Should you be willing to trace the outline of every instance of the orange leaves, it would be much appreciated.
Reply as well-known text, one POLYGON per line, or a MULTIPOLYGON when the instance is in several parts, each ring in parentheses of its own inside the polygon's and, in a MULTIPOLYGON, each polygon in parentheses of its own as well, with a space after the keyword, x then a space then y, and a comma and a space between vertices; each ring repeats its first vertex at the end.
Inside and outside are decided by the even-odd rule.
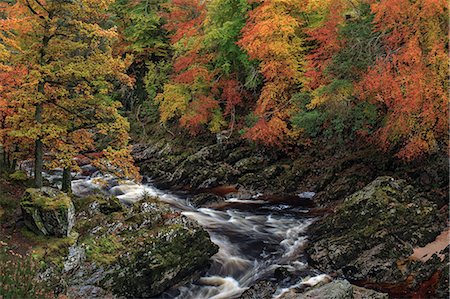
POLYGON ((393 50, 398 47, 410 37, 414 35, 424 37, 429 34, 429 30, 432 35, 434 30, 440 30, 435 23, 437 22, 445 26, 443 17, 446 13, 448 3, 443 0, 419 0, 413 2, 409 0, 383 0, 378 3, 372 4, 372 10, 375 15, 374 21, 377 25, 378 30, 383 31, 390 31, 385 40, 393 50))
POLYGON ((180 125, 190 130, 191 133, 196 134, 199 130, 201 125, 206 124, 210 119, 213 110, 218 108, 219 106, 217 101, 209 97, 205 96, 201 96, 197 99, 194 99, 189 105, 186 112, 180 119, 180 125))
POLYGON ((357 93, 363 100, 374 101, 385 107, 386 111, 386 122, 378 133, 381 142, 387 148, 394 146, 401 146, 397 155, 403 159, 410 160, 438 149, 439 140, 446 140, 448 125, 448 84, 443 69, 448 69, 448 56, 444 58, 445 39, 447 29, 441 21, 446 5, 443 1, 427 0, 412 2, 405 0, 383 1, 372 6, 378 30, 386 32, 384 41, 390 50, 386 58, 378 60, 375 66, 371 67, 357 87, 357 93), (434 32, 428 32, 428 28, 433 28, 434 32))
POLYGON ((277 116, 272 116, 269 121, 264 120, 266 119, 261 118, 253 127, 248 130, 244 136, 245 137, 254 141, 263 143, 270 146, 281 146, 284 142, 285 137, 289 134, 289 130, 285 121, 277 116))
POLYGON ((167 30, 175 32, 171 36, 172 43, 175 43, 179 41, 184 38, 187 38, 195 36, 200 28, 206 16, 205 12, 205 2, 197 0, 173 0, 168 5, 169 13, 163 15, 166 19, 171 20, 164 26, 167 30))
POLYGON ((307 30, 307 32, 311 40, 317 41, 319 44, 317 48, 311 51, 311 53, 306 56, 308 62, 305 75, 309 78, 308 87, 312 89, 316 89, 321 85, 329 83, 329 79, 325 72, 326 68, 330 65, 333 56, 342 46, 340 39, 339 41, 338 26, 344 19, 343 14, 344 6, 341 0, 331 2, 324 22, 319 27, 307 30))
MULTIPOLYGON (((7 57, 6 66, 0 74, 1 91, 0 98, 4 99, 4 91, 8 89, 9 104, 15 109, 6 122, 10 125, 8 135, 28 143, 38 140, 44 144, 46 152, 52 156, 51 165, 61 167, 75 167, 74 157, 83 151, 90 150, 100 151, 109 145, 113 150, 121 153, 118 157, 123 167, 133 167, 131 158, 126 150, 129 138, 128 132, 129 124, 119 113, 120 104, 110 98, 113 86, 118 83, 131 85, 132 79, 125 74, 128 60, 113 56, 112 45, 117 36, 116 30, 103 28, 109 17, 106 10, 113 0, 50 1, 20 0, 14 5, 7 5, 1 9, 6 19, 0 21, 0 36, 3 42, 0 51, 0 61, 7 57), (8 54, 3 56, 3 50, 8 54)), ((29 150, 27 147, 19 150, 29 150)))
POLYGON ((119 177, 132 179, 138 182, 142 179, 139 173, 139 168, 135 166, 131 154, 131 147, 126 147, 118 149, 113 149, 112 147, 108 147, 102 151, 101 158, 93 161, 93 165, 104 171, 111 173, 119 177))
POLYGON ((249 14, 247 23, 242 32, 242 37, 238 44, 254 59, 260 61, 260 71, 265 80, 255 111, 261 118, 257 124, 247 132, 246 136, 254 140, 273 145, 280 142, 288 132, 287 126, 281 118, 273 114, 288 116, 290 108, 290 92, 295 89, 301 78, 303 61, 302 55, 303 49, 303 42, 299 35, 302 23, 298 16, 303 8, 299 1, 279 0, 265 0, 249 14))
POLYGON ((241 89, 240 84, 236 79, 223 79, 219 81, 219 85, 222 89, 222 99, 225 101, 226 105, 225 110, 225 114, 227 114, 231 112, 234 107, 240 104, 243 100, 241 93, 241 89))

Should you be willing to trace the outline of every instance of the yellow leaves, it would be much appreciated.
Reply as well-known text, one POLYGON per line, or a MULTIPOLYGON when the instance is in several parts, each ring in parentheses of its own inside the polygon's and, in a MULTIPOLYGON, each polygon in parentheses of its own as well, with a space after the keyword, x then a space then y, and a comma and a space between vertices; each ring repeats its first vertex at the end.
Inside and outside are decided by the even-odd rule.
POLYGON ((119 149, 113 149, 111 146, 102 151, 103 158, 96 160, 93 164, 100 169, 114 174, 119 177, 124 178, 132 179, 138 182, 142 179, 139 173, 139 168, 134 165, 133 159, 131 155, 131 148, 127 147, 119 149))
POLYGON ((216 109, 212 114, 212 117, 209 124, 209 128, 210 132, 215 133, 222 131, 222 128, 228 123, 224 120, 222 112, 221 113, 220 109, 216 109))
POLYGON ((163 88, 164 91, 155 98, 155 102, 159 104, 160 114, 160 118, 162 122, 166 122, 176 116, 184 114, 187 109, 190 99, 188 91, 183 85, 179 84, 165 84, 163 88))
POLYGON ((304 8, 301 1, 287 0, 267 0, 250 12, 248 21, 242 32, 242 37, 238 44, 247 51, 251 58, 260 61, 260 71, 265 80, 255 111, 256 115, 267 118, 259 121, 255 127, 251 129, 247 135, 251 139, 273 144, 280 144, 285 135, 290 133, 281 115, 287 115, 292 108, 290 101, 290 93, 301 82, 304 62, 303 51, 304 53, 303 40, 299 35, 301 30, 302 22, 299 16, 304 8), (282 134, 278 136, 270 136, 270 134, 282 134))
MULTIPOLYGON (((106 10, 113 0, 47 1, 41 1, 43 8, 33 0, 30 8, 26 0, 18 0, 15 5, 7 6, 0 11, 6 18, 0 20, 0 61, 16 66, 22 65, 27 68, 18 86, 8 92, 15 113, 7 118, 10 125, 10 135, 27 142, 40 139, 44 142, 46 152, 51 153, 53 166, 76 168, 73 158, 81 151, 90 150, 102 151, 109 144, 111 154, 113 153, 130 173, 133 167, 127 164, 132 162, 127 146, 129 139, 129 125, 126 119, 119 114, 120 103, 113 101, 109 96, 117 81, 130 86, 133 81, 126 73, 126 68, 132 63, 129 57, 125 60, 113 56, 112 44, 117 37, 117 29, 106 29, 102 27, 109 18, 106 10), (42 107, 42 121, 35 120, 35 111, 38 104, 42 107)), ((8 68, 0 67, 2 71, 8 68)))
POLYGON ((322 86, 316 89, 311 93, 312 99, 310 103, 305 107, 308 109, 314 109, 323 105, 328 105, 334 107, 344 104, 349 102, 349 98, 353 95, 354 88, 352 83, 347 81, 341 80, 337 80, 326 86, 322 86))

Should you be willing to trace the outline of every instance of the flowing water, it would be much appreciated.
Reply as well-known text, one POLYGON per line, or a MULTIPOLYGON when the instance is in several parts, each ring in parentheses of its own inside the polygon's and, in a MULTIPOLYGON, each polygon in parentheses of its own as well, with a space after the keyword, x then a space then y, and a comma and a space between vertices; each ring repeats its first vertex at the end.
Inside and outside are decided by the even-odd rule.
MULTIPOLYGON (((272 277, 276 268, 283 267, 288 271, 300 278, 307 271, 308 267, 302 250, 306 240, 305 230, 315 220, 308 213, 311 201, 307 199, 315 194, 307 192, 296 197, 272 199, 259 195, 247 200, 230 197, 215 208, 195 208, 191 205, 187 194, 177 194, 157 189, 150 182, 138 185, 130 181, 120 181, 112 176, 102 175, 98 172, 88 176, 82 176, 76 173, 72 186, 74 194, 81 196, 100 191, 117 196, 123 203, 131 203, 141 198, 144 193, 152 196, 156 196, 176 209, 181 210, 184 215, 195 220, 208 231, 213 242, 219 246, 219 252, 212 257, 212 265, 209 270, 198 282, 175 288, 161 295, 162 298, 188 298, 192 299, 213 298, 236 298, 258 279, 272 277)), ((56 185, 61 172, 57 170, 45 176, 56 185)), ((287 288, 299 282, 286 280, 282 287, 287 288)), ((281 286, 277 293, 282 292, 281 286)))

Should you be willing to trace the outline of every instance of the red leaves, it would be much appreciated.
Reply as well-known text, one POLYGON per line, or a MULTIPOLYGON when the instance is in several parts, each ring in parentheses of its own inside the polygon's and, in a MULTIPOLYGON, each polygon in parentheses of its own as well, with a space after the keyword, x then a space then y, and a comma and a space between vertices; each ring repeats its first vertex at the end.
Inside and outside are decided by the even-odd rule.
POLYGON ((206 2, 194 0, 172 0, 168 5, 170 12, 163 15, 169 22, 164 26, 167 30, 175 32, 171 36, 172 43, 175 43, 179 41, 184 38, 187 38, 195 36, 200 28, 205 18, 205 4, 206 2))
POLYGON ((227 114, 231 112, 234 107, 240 104, 243 100, 241 93, 241 89, 240 84, 236 79, 223 79, 219 81, 219 85, 222 89, 222 99, 225 101, 226 105, 225 110, 225 114, 227 114))
POLYGON ((306 30, 311 39, 318 42, 319 46, 306 56, 307 60, 307 70, 305 74, 310 80, 308 84, 309 88, 314 89, 318 88, 321 85, 329 83, 329 79, 325 72, 326 68, 330 65, 332 57, 342 47, 341 42, 339 39, 338 30, 338 26, 343 20, 343 10, 344 6, 340 0, 336 1, 332 1, 330 5, 329 11, 323 24, 319 27, 311 30, 306 30))
POLYGON ((270 146, 281 146, 284 142, 285 137, 289 132, 286 122, 278 117, 274 116, 268 121, 262 118, 251 128, 248 130, 244 136, 245 137, 254 141, 263 143, 270 146))
POLYGON ((213 99, 206 96, 200 96, 199 98, 194 100, 190 103, 186 114, 183 115, 180 120, 180 125, 188 129, 194 134, 198 133, 200 126, 208 122, 211 115, 212 110, 217 109, 219 105, 217 101, 213 99))
POLYGON ((383 127, 378 131, 379 141, 387 149, 397 145, 401 148, 396 155, 404 159, 410 160, 438 149, 439 140, 445 140, 448 126, 448 98, 446 76, 443 70, 448 68, 448 58, 445 53, 445 43, 446 29, 440 20, 446 6, 443 1, 435 0, 424 0, 413 3, 407 0, 396 0, 394 1, 382 1, 372 6, 378 30, 385 32, 384 42, 390 50, 385 58, 378 60, 375 66, 371 67, 357 86, 357 93, 361 99, 378 103, 386 110, 386 121, 383 127), (432 28, 435 32, 431 32, 424 28, 432 28))

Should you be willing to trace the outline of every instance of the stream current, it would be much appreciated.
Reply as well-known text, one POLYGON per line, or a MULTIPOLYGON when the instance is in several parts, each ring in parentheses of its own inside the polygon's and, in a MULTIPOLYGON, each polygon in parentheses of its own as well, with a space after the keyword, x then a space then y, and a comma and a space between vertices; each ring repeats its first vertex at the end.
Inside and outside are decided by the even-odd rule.
MULTIPOLYGON (((95 172, 89 176, 82 176, 76 173, 72 184, 73 194, 82 196, 99 191, 116 196, 125 204, 134 202, 142 198, 143 194, 158 197, 162 201, 181 211, 183 215, 197 221, 210 235, 212 241, 219 246, 219 252, 212 257, 212 264, 210 268, 198 282, 175 287, 162 294, 159 298, 202 299, 237 298, 258 279, 268 279, 273 276, 276 269, 282 267, 299 280, 295 281, 284 279, 274 297, 288 288, 297 284, 304 274, 309 270, 303 250, 306 240, 306 229, 315 219, 308 215, 313 193, 307 192, 292 198, 270 198, 260 195, 247 199, 229 196, 226 201, 213 208, 195 208, 190 203, 188 194, 159 190, 147 178, 146 183, 138 184, 131 181, 120 181, 112 176, 95 172)), ((45 175, 50 182, 57 185, 61 177, 61 172, 56 170, 45 175)), ((313 276, 319 274, 309 272, 313 276)))

